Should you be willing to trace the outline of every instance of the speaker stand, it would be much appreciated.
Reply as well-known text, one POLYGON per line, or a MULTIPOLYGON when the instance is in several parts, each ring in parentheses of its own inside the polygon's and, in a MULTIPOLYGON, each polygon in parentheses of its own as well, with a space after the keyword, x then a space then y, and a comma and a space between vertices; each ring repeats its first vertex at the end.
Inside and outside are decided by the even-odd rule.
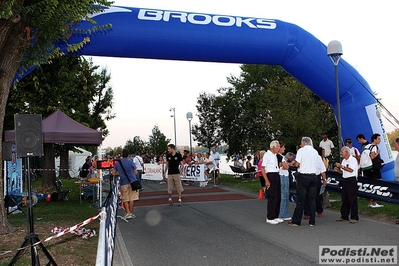
POLYGON ((35 233, 34 230, 32 202, 31 186, 30 173, 29 158, 26 158, 27 172, 27 178, 28 194, 26 203, 27 203, 28 214, 29 232, 26 236, 20 248, 14 256, 10 263, 7 265, 14 265, 16 261, 20 258, 26 247, 30 246, 31 254, 31 266, 40 266, 39 256, 37 247, 39 246, 49 261, 46 265, 51 265, 58 266, 48 251, 35 233))

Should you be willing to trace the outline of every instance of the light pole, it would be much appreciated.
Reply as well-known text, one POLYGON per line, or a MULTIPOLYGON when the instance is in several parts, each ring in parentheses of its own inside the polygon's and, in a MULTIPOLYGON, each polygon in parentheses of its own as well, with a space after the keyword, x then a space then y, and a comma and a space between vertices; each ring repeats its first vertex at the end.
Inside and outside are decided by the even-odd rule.
POLYGON ((191 129, 191 121, 193 118, 193 114, 191 112, 187 112, 186 117, 189 122, 189 127, 190 143, 190 156, 192 153, 192 144, 191 129))
POLYGON ((174 145, 175 145, 177 149, 177 145, 176 130, 176 118, 175 111, 175 107, 172 107, 171 109, 170 107, 170 111, 174 113, 170 116, 174 118, 174 137, 175 141, 174 145))
POLYGON ((152 130, 152 132, 154 139, 154 155, 156 158, 156 135, 157 131, 154 127, 152 130))
POLYGON ((337 109, 337 113, 338 135, 338 146, 340 150, 343 146, 342 141, 342 131, 341 120, 340 99, 339 92, 338 71, 338 64, 343 53, 342 50, 342 46, 340 42, 335 40, 333 40, 328 44, 327 49, 327 54, 330 58, 334 65, 335 69, 335 80, 337 109))

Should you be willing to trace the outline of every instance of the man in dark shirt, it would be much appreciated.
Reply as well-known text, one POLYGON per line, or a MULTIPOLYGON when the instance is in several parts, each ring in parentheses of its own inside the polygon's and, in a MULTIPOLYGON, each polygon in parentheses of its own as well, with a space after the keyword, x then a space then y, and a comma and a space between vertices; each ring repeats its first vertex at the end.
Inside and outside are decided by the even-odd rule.
POLYGON ((88 177, 88 176, 90 172, 90 164, 89 166, 90 161, 90 157, 87 157, 85 161, 85 162, 81 168, 81 170, 79 174, 79 177, 83 179, 89 178, 88 177))
POLYGON ((181 154, 176 152, 174 144, 168 144, 168 153, 166 157, 166 162, 165 169, 163 174, 163 178, 166 182, 166 172, 168 172, 168 176, 167 181, 168 189, 169 205, 173 207, 172 194, 174 184, 177 190, 178 198, 178 206, 180 207, 182 203, 181 199, 181 195, 184 190, 181 182, 179 164, 183 173, 183 177, 185 177, 184 164, 183 159, 181 154))

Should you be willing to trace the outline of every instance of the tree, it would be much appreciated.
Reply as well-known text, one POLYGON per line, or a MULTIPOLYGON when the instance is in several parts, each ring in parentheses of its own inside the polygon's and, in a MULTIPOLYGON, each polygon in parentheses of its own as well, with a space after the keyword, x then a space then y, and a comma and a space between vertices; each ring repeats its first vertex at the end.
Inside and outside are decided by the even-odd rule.
POLYGON ((211 94, 202 93, 198 98, 196 107, 199 115, 199 124, 193 124, 192 129, 192 133, 194 137, 194 141, 198 141, 197 142, 199 146, 207 147, 210 152, 211 147, 220 145, 221 141, 220 132, 220 127, 219 125, 220 121, 218 115, 218 111, 215 105, 216 97, 215 95, 211 94))
MULTIPOLYGON (((19 82, 12 88, 10 93, 6 111, 6 128, 12 128, 14 123, 11 123, 14 113, 41 113, 44 119, 58 108, 75 120, 91 128, 101 130, 105 137, 108 133, 104 120, 109 120, 113 118, 112 110, 113 90, 107 85, 110 79, 110 76, 105 68, 98 72, 98 66, 94 66, 91 60, 87 60, 83 57, 79 56, 64 56, 54 59, 51 63, 40 66, 19 82)), ((66 169, 59 173, 63 176, 69 176, 68 165, 68 160, 69 150, 74 147, 50 143, 52 144, 45 143, 44 146, 43 169, 55 169, 54 154, 60 154, 60 169, 66 169)), ((48 190, 54 186, 56 178, 55 171, 43 171, 42 187, 48 190)))
MULTIPOLYGON (((11 86, 19 68, 25 69, 31 66, 40 64, 45 61, 53 59, 62 53, 55 45, 56 42, 66 42, 73 31, 74 24, 84 19, 88 21, 94 22, 88 15, 102 11, 101 5, 109 6, 112 3, 105 0, 72 0, 68 1, 48 0, 0 0, 0 86, 0 131, 3 132, 3 126, 6 104, 11 86)), ((8 233, 12 231, 12 227, 8 224, 4 203, 2 169, 0 165, 0 234, 8 233)), ((66 45, 69 52, 80 48, 89 41, 89 36, 77 43, 66 45)), ((110 27, 110 25, 94 25, 90 30, 93 32, 110 27)), ((2 152, 0 146, 0 162, 2 152)))
POLYGON ((161 132, 157 124, 152 128, 155 129, 155 134, 150 135, 149 138, 149 146, 146 148, 150 151, 154 150, 153 151, 155 152, 150 152, 150 154, 152 154, 155 156, 163 152, 167 151, 167 146, 171 139, 167 139, 165 135, 161 132))
POLYGON ((234 152, 246 154, 249 150, 267 149, 271 140, 277 139, 286 144, 287 150, 294 151, 302 136, 307 136, 317 139, 322 131, 333 132, 337 130, 332 107, 301 84, 280 67, 276 66, 252 65, 242 65, 240 77, 230 77, 228 80, 232 87, 219 89, 220 96, 215 98, 213 110, 218 110, 217 115, 219 119, 219 127, 218 131, 223 141, 229 145, 229 155, 234 152))

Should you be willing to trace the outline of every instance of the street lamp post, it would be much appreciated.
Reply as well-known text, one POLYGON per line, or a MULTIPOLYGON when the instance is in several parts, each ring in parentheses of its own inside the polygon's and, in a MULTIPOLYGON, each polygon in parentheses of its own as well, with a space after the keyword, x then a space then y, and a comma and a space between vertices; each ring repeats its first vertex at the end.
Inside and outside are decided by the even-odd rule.
POLYGON ((154 156, 156 156, 156 135, 157 131, 154 127, 152 130, 152 132, 154 139, 154 156))
POLYGON ((335 83, 336 91, 337 113, 338 135, 338 147, 341 149, 343 145, 342 142, 342 131, 341 120, 340 99, 339 92, 338 71, 338 64, 343 53, 342 50, 342 46, 340 42, 335 40, 333 40, 328 44, 327 49, 327 54, 330 58, 334 65, 335 71, 335 83))
POLYGON ((193 118, 193 114, 191 112, 187 112, 186 117, 189 122, 189 127, 190 143, 190 156, 192 153, 192 144, 191 129, 191 121, 193 118))
POLYGON ((171 109, 170 107, 170 111, 174 113, 170 116, 174 118, 174 137, 175 141, 174 145, 175 145, 177 149, 177 145, 176 130, 176 118, 175 111, 175 107, 172 107, 171 109))

